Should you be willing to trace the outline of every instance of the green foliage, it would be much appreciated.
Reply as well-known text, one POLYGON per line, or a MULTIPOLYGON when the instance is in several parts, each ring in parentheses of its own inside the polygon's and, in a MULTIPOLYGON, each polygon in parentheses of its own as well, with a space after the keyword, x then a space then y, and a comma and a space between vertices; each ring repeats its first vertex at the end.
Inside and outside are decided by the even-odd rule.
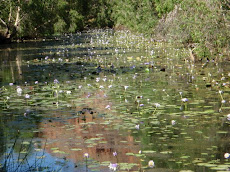
POLYGON ((219 53, 224 48, 229 48, 230 33, 230 6, 228 0, 152 0, 86 0, 33 0, 24 1, 22 0, 3 0, 0 4, 0 35, 11 38, 24 37, 40 37, 57 33, 64 33, 69 32, 73 33, 79 30, 91 28, 101 28, 110 27, 127 28, 133 31, 148 34, 155 34, 155 36, 171 41, 179 41, 186 45, 195 44, 196 46, 195 52, 201 57, 211 54, 219 53))
POLYGON ((38 36, 49 35, 54 33, 53 23, 55 23, 56 19, 55 12, 56 14, 55 7, 52 5, 56 3, 56 0, 31 0, 30 3, 27 4, 25 8, 25 10, 28 10, 27 15, 27 17, 22 24, 22 27, 25 35, 29 36, 34 35, 38 36))
POLYGON ((54 25, 54 29, 55 33, 60 33, 64 32, 66 27, 66 23, 65 22, 62 18, 58 17, 58 19, 56 23, 54 25))
POLYGON ((119 0, 114 3, 112 16, 117 26, 118 26, 122 25, 131 29, 137 31, 144 33, 151 33, 157 21, 156 11, 154 7, 154 3, 152 0, 136 1, 129 0, 121 1, 123 0, 119 0))
POLYGON ((70 22, 68 31, 70 32, 74 32, 78 29, 82 29, 83 27, 83 16, 78 13, 78 12, 74 10, 70 10, 69 15, 70 22))
POLYGON ((165 1, 160 0, 156 0, 154 1, 155 3, 155 7, 157 12, 159 16, 161 16, 170 12, 174 9, 175 5, 180 3, 181 2, 183 1, 181 0, 163 0, 165 1))
POLYGON ((90 5, 91 12, 89 16, 90 16, 89 21, 91 21, 92 22, 88 24, 90 25, 98 27, 111 27, 113 26, 113 22, 111 18, 112 10, 113 7, 111 6, 113 5, 110 1, 106 0, 99 0, 92 3, 90 5))

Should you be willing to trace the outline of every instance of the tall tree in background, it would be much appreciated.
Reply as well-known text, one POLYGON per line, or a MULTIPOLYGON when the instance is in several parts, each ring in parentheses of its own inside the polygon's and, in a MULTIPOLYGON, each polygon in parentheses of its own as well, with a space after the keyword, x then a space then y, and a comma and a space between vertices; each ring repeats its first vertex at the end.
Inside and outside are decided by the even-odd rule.
POLYGON ((24 0, 22 3, 22 0, 2 0, 0 4, 0 22, 1 30, 3 31, 3 35, 6 39, 10 39, 16 35, 20 28, 20 25, 24 17, 22 10, 24 4, 24 0))
POLYGON ((84 28, 85 20, 85 15, 87 15, 89 10, 87 1, 79 0, 1 0, 0 7, 0 30, 1 36, 7 39, 11 39, 21 37, 40 37, 57 33, 64 33, 74 32, 77 30, 81 30, 84 28))
POLYGON ((40 36, 53 34, 54 32, 54 24, 57 20, 56 13, 58 0, 29 0, 24 6, 24 10, 26 14, 26 18, 24 20, 22 24, 22 32, 24 36, 30 36, 28 37, 34 36, 38 37, 40 36))
POLYGON ((150 32, 151 32, 157 21, 157 16, 156 11, 154 5, 154 0, 139 0, 135 1, 131 0, 118 0, 114 2, 113 10, 113 14, 112 12, 113 19, 117 26, 121 25, 133 30, 138 31, 143 33, 150 32))

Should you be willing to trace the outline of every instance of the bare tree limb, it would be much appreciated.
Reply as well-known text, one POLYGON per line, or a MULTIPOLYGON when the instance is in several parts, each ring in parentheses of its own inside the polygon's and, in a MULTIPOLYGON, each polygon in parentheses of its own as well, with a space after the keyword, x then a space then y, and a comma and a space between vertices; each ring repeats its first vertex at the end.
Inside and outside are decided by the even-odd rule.
POLYGON ((12 7, 10 3, 10 9, 9 13, 8 22, 9 24, 11 22, 12 12, 12 7))
POLYGON ((6 27, 7 27, 7 25, 5 21, 1 18, 0 19, 1 23, 6 27))

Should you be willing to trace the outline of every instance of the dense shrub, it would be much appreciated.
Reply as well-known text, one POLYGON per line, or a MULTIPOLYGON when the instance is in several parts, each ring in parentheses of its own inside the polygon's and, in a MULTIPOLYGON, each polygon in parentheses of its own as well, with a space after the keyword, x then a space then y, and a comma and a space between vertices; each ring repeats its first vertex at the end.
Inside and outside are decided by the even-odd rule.
POLYGON ((155 29, 155 33, 160 37, 172 41, 177 41, 181 42, 185 45, 195 47, 194 53, 200 57, 214 55, 217 53, 221 53, 222 49, 229 47, 230 34, 229 21, 226 17, 229 17, 229 9, 223 9, 222 3, 216 0, 209 1, 205 0, 183 0, 180 4, 176 5, 174 9, 160 20, 159 23, 155 29))

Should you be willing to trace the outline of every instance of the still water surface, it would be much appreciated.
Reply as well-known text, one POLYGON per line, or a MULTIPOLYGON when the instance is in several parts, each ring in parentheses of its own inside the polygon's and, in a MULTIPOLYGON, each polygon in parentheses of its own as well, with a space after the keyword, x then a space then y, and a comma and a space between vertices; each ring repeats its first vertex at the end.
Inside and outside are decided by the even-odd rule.
POLYGON ((67 35, 50 40, 14 44, 2 46, 0 50, 0 95, 0 100, 1 160, 2 166, 9 171, 24 171, 28 170, 43 171, 111 171, 110 163, 117 164, 117 171, 184 171, 188 170, 200 172, 209 171, 227 171, 230 167, 230 160, 224 157, 225 153, 230 153, 230 120, 227 116, 230 112, 230 84, 229 61, 217 62, 204 60, 195 64, 189 61, 189 55, 187 51, 179 46, 174 46, 148 39, 141 35, 133 35, 129 32, 108 30, 103 31, 98 30, 72 35, 67 35), (154 161, 155 165, 152 169, 147 165, 150 160, 154 161))

